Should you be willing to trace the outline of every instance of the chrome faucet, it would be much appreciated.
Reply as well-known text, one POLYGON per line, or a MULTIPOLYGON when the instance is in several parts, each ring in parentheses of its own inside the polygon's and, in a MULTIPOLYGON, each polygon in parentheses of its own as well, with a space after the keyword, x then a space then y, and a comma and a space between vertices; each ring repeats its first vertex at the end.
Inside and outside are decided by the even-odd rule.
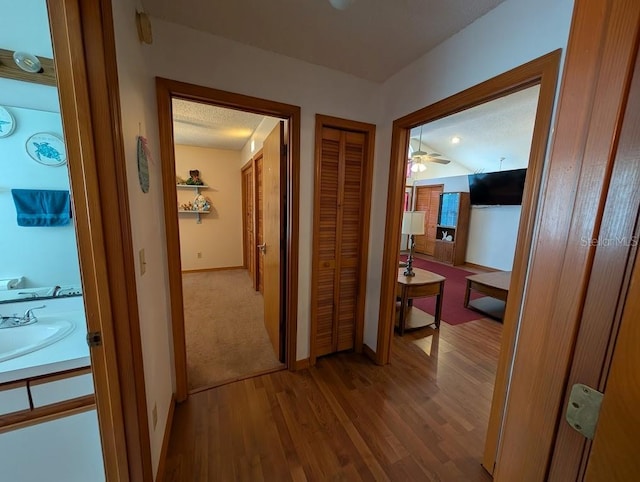
POLYGON ((0 329, 16 327, 29 325, 37 322, 37 317, 33 314, 33 310, 45 308, 46 304, 41 306, 28 308, 22 317, 18 317, 17 315, 9 316, 0 316, 0 329))

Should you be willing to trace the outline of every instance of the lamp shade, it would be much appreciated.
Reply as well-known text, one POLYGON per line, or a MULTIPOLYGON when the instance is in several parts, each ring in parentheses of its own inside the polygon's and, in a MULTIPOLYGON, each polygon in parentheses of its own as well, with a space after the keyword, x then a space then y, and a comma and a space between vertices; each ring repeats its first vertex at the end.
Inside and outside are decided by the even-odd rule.
POLYGON ((413 235, 423 235, 425 232, 424 224, 425 224, 425 211, 406 211, 403 213, 402 226, 402 234, 413 235))

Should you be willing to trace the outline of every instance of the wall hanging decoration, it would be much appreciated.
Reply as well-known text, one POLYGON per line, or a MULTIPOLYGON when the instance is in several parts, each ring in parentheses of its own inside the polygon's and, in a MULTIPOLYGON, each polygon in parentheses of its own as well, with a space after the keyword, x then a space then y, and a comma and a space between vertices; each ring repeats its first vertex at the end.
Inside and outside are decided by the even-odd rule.
POLYGON ((138 174, 140 186, 143 193, 149 193, 149 169, 148 165, 151 158, 151 154, 148 146, 148 142, 146 138, 142 136, 137 136, 137 156, 138 174))
POLYGON ((47 166, 59 166, 65 164, 67 160, 66 150, 63 140, 55 134, 47 133, 36 133, 29 138, 26 143, 26 149, 31 158, 37 162, 47 166))
POLYGON ((12 134, 15 128, 15 119, 11 113, 5 108, 0 105, 0 138, 7 137, 12 134))

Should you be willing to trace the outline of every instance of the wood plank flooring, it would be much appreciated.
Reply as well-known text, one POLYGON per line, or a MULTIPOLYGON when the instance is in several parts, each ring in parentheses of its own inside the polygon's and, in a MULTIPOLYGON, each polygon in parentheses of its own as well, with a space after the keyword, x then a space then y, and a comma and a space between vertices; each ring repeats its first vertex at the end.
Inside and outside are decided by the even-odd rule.
POLYGON ((320 358, 315 367, 297 372, 282 371, 230 384, 195 394, 176 408, 166 464, 164 482, 235 481, 491 481, 490 477, 480 466, 497 362, 502 325, 492 320, 480 320, 454 326, 443 323, 440 331, 425 329, 394 337, 392 363, 384 367, 376 366, 364 356, 346 353, 320 358))

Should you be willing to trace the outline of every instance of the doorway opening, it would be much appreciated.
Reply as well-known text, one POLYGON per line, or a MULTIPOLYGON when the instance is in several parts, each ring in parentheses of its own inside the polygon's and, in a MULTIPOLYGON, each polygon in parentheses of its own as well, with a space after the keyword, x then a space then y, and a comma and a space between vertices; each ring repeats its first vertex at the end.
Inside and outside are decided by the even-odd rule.
MULTIPOLYGON (((398 268, 400 260, 401 221, 403 216, 403 205, 411 193, 407 191, 406 179, 421 168, 412 169, 414 165, 424 165, 427 169, 438 170, 449 163, 437 161, 447 158, 436 149, 431 149, 420 141, 420 126, 445 119, 450 116, 535 86, 539 86, 535 119, 532 126, 532 134, 525 185, 522 194, 522 205, 516 230, 516 239, 512 269, 506 290, 508 295, 504 309, 502 337, 489 418, 483 465, 490 473, 493 469, 500 432, 508 382, 508 374, 513 354, 521 301, 523 296, 534 226, 537 212, 537 200, 540 189, 556 88, 560 51, 555 51, 435 104, 426 107, 394 121, 387 210, 389 214, 386 225, 379 326, 376 359, 379 364, 389 363, 396 313, 396 295, 400 278, 398 268)), ((469 194, 462 188, 448 189, 445 182, 444 191, 439 200, 438 219, 445 214, 455 214, 453 222, 437 220, 434 253, 435 260, 448 265, 459 264, 459 256, 465 261, 468 250, 465 244, 470 227, 461 212, 469 207, 469 194), (447 209, 443 210, 443 196, 447 196, 447 209)), ((435 344, 440 336, 437 331, 432 338, 435 344)), ((459 173, 467 180, 468 171, 459 173)), ((433 180, 437 184, 444 184, 439 180, 433 180)), ((448 289, 445 282, 445 298, 448 289)), ((505 270, 510 268, 495 266, 505 270)))
POLYGON ((187 393, 276 370, 295 367, 297 291, 297 219, 298 215, 299 107, 292 106, 159 78, 157 83, 164 195, 176 373, 176 400, 185 400, 187 393))
MULTIPOLYGON (((265 274, 266 268, 279 270, 278 262, 272 267, 264 263, 273 250, 267 253, 265 209, 268 200, 264 180, 270 173, 264 171, 265 162, 279 165, 280 155, 278 147, 281 122, 278 118, 245 112, 174 98, 172 102, 176 180, 182 273, 188 388, 191 393, 252 376, 284 368, 284 349, 277 315, 270 320, 265 310, 266 297, 277 297, 279 291, 268 285, 275 281, 265 274), (270 159, 269 142, 276 143, 276 159, 270 159), (263 147, 266 143, 266 161, 263 147), (275 320, 274 327, 268 324, 275 320)), ((279 222, 275 229, 278 240, 281 222, 271 218, 270 223, 279 222)))

